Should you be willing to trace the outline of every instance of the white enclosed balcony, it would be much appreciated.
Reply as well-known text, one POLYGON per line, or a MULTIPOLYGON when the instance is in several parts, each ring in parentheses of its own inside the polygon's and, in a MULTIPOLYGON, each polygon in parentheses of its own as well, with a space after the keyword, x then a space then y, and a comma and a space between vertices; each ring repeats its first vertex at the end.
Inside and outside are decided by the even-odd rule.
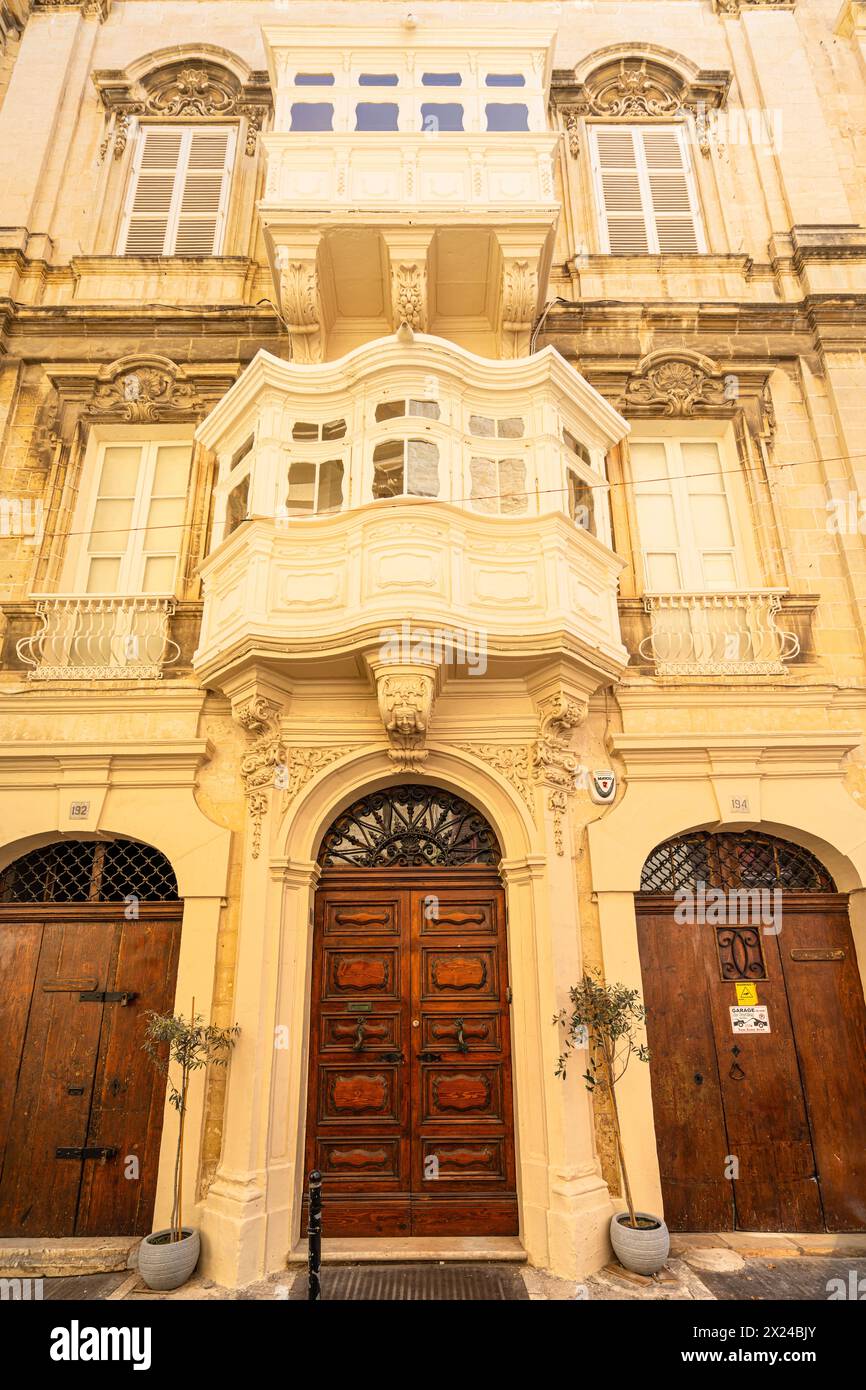
POLYGON ((518 356, 528 351, 530 330, 543 300, 559 207, 555 197, 554 160, 558 137, 548 130, 546 115, 553 33, 494 25, 487 31, 459 26, 406 28, 397 22, 391 28, 355 28, 345 46, 331 31, 308 27, 264 28, 275 97, 274 130, 264 137, 267 160, 265 195, 259 207, 283 312, 291 333, 296 361, 332 359, 406 321, 415 329, 447 336, 490 356, 518 356))
POLYGON ((482 634, 490 671, 524 675, 555 658, 576 662, 587 690, 618 675, 627 660, 619 635, 616 590, 621 562, 611 549, 604 455, 628 428, 619 415, 550 347, 525 360, 489 362, 441 339, 402 331, 332 363, 300 366, 261 353, 198 429, 198 437, 219 459, 213 550, 203 565, 204 613, 195 669, 205 683, 221 686, 252 660, 280 671, 287 678, 356 672, 358 656, 380 645, 384 632, 404 624, 482 634))

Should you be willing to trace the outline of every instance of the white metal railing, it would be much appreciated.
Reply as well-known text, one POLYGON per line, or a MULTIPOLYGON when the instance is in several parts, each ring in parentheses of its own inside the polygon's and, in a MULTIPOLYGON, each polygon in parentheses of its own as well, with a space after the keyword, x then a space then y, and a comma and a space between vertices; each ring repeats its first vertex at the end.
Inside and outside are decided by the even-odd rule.
POLYGON ((42 597, 36 600, 36 614, 42 625, 35 633, 19 640, 15 646, 19 659, 32 668, 28 673, 28 680, 64 680, 159 679, 164 667, 178 658, 180 648, 168 635, 169 621, 175 610, 175 601, 170 598, 149 596, 113 597, 87 595, 42 597))
POLYGON ((644 596, 644 609, 650 615, 651 631, 639 644, 639 653, 644 660, 654 662, 657 675, 732 675, 785 674, 785 664, 799 654, 800 644, 797 635, 777 627, 777 616, 781 609, 781 596, 775 591, 717 591, 700 593, 654 594, 644 596))

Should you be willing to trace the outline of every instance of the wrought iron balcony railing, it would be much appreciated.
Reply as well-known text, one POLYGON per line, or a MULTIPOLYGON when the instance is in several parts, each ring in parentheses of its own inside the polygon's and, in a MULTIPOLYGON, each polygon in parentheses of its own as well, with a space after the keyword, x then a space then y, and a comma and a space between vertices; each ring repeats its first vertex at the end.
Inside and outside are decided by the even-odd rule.
POLYGON ((757 590, 664 594, 649 594, 644 597, 644 608, 649 617, 651 632, 637 644, 641 661, 653 664, 657 675, 683 676, 696 675, 777 675, 786 673, 786 663, 796 659, 800 650, 800 640, 796 633, 778 628, 777 617, 783 605, 779 591, 757 590))
POLYGON ((18 658, 32 669, 27 674, 28 681, 161 679, 164 667, 177 659, 180 649, 169 635, 169 623, 175 608, 175 599, 147 595, 116 597, 87 595, 83 596, 47 596, 36 599, 36 615, 41 625, 36 632, 20 639, 16 644, 18 658))

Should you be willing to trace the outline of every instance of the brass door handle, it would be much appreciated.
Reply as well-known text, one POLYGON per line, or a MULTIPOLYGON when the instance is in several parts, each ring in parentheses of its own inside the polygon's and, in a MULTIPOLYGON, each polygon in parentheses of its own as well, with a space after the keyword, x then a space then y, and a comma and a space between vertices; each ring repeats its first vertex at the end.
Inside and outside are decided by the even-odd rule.
POLYGON ((417 1054, 418 1060, 426 1062, 433 1062, 441 1060, 441 1054, 436 1052, 428 1051, 422 1051, 417 1054))
POLYGON ((352 1048, 353 1052, 359 1052, 363 1049, 364 1043, 365 1022, 364 1018, 360 1018, 357 1025, 355 1036, 355 1040, 352 1048))
POLYGON ((464 1021, 462 1017, 455 1020, 457 1033, 457 1049, 462 1053, 469 1051, 469 1045, 465 1038, 464 1029, 464 1021))

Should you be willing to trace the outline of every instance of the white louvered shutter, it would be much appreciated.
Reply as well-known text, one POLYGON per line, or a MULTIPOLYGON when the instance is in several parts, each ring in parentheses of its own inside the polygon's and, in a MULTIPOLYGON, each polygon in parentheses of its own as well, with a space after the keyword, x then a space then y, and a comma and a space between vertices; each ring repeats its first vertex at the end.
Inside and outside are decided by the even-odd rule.
POLYGON ((593 169, 599 207, 603 248, 613 254, 634 254, 704 251, 704 243, 682 126, 655 126, 597 125, 592 127, 593 169))
POLYGON ((158 255, 209 256, 220 251, 235 141, 233 126, 146 126, 140 130, 121 240, 121 253, 129 255, 158 255))

